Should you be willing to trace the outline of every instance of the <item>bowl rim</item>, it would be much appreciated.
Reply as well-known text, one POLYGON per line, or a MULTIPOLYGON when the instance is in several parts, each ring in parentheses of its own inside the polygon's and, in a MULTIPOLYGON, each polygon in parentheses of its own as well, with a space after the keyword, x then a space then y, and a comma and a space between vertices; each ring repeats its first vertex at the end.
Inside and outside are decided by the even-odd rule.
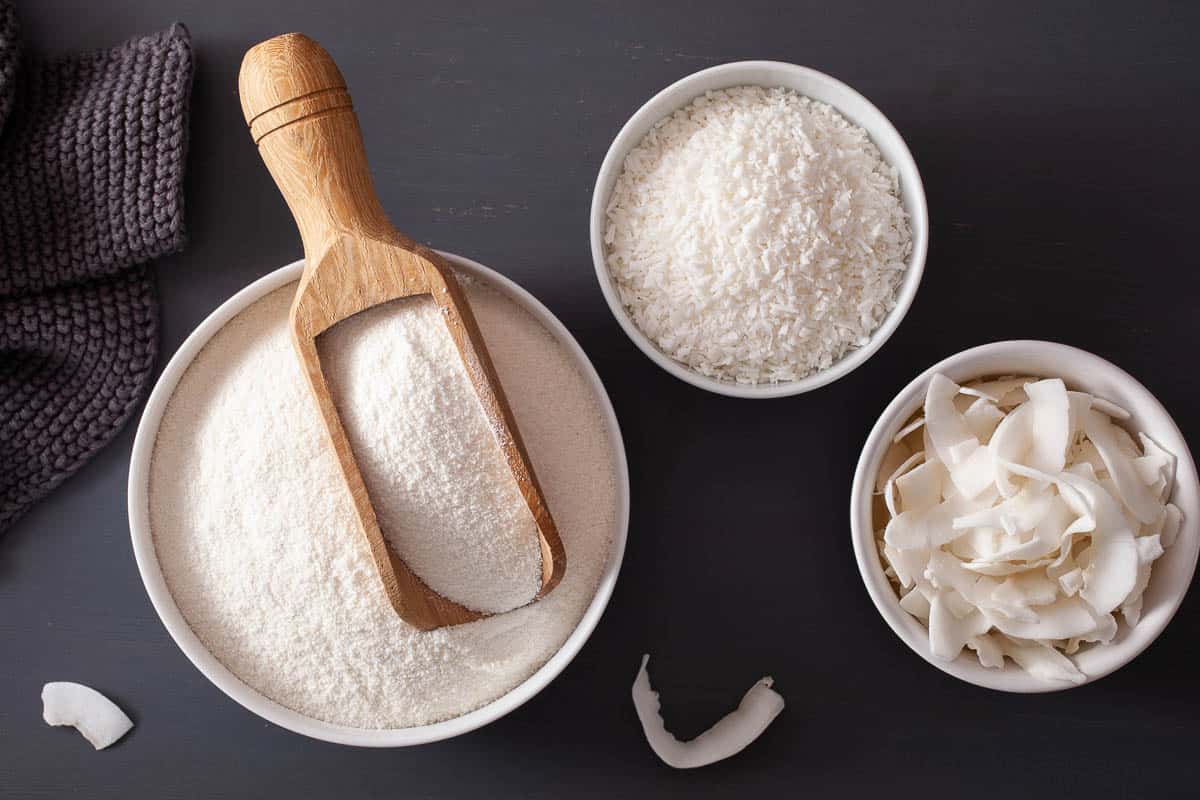
MULTIPOLYGON (((712 66, 682 77, 654 94, 627 120, 609 146, 598 173, 590 207, 590 243, 595 274, 611 314, 634 345, 661 368, 682 381, 709 392, 737 398, 764 399, 798 395, 832 383, 862 365, 883 346, 899 326, 915 298, 925 267, 929 237, 928 205, 921 176, 910 149, 891 121, 867 98, 847 84, 813 68, 787 62, 767 60, 743 60, 712 66), (703 90, 690 91, 693 86, 717 76, 730 78, 724 87, 767 84, 736 77, 763 70, 789 75, 824 85, 828 90, 860 104, 866 114, 875 116, 869 126, 855 120, 877 142, 881 134, 894 139, 898 160, 889 164, 901 172, 911 173, 911 191, 915 202, 909 211, 913 249, 893 307, 863 347, 851 351, 829 367, 798 380, 778 383, 743 384, 705 376, 665 354, 638 328, 621 301, 607 267, 604 241, 605 212, 611 187, 623 166, 626 155, 645 135, 636 131, 648 122, 654 124, 703 94, 703 90), (684 98, 664 111, 660 107, 678 93, 684 98)), ((828 103, 843 113, 838 104, 828 103)))
POLYGON ((611 598, 624 557, 630 517, 630 481, 622 434, 612 403, 593 364, 562 322, 528 291, 496 271, 465 257, 439 251, 459 270, 496 288, 534 316, 566 349, 596 395, 613 450, 618 505, 609 559, 586 611, 557 651, 529 677, 495 700, 465 714, 440 722, 407 728, 365 729, 325 722, 287 708, 250 687, 216 658, 190 627, 175 602, 158 562, 149 519, 149 473, 156 437, 165 409, 182 375, 211 337, 236 315, 267 294, 300 278, 304 260, 294 261, 255 280, 218 306, 193 330, 172 357, 157 380, 138 425, 131 456, 127 496, 131 540, 138 570, 154 609, 173 640, 200 673, 235 702, 256 715, 287 730, 322 741, 362 747, 401 747, 430 743, 467 733, 497 720, 532 699, 567 667, 591 636, 611 598))
POLYGON ((1197 479, 1196 466, 1186 440, 1170 413, 1145 386, 1123 369, 1097 355, 1069 345, 1039 340, 1005 340, 969 348, 938 361, 910 381, 885 408, 870 432, 856 466, 849 505, 852 543, 861 578, 876 608, 889 627, 911 650, 941 671, 982 688, 1018 693, 1045 693, 1068 690, 1097 681, 1134 660, 1162 633, 1181 605, 1194 576, 1200 551, 1200 520, 1185 516, 1184 526, 1169 553, 1184 551, 1186 578, 1153 608, 1145 611, 1137 626, 1120 625, 1123 632, 1113 644, 1085 651, 1099 664, 1089 664, 1082 684, 1042 681, 1007 663, 1003 669, 986 669, 966 650, 950 663, 933 657, 925 625, 900 608, 898 595, 883 571, 871 522, 871 505, 878 466, 893 436, 914 411, 931 376, 937 372, 965 371, 964 366, 984 358, 996 356, 1027 357, 1034 351, 1086 365, 1091 374, 1100 374, 1121 385, 1123 398, 1110 399, 1136 398, 1139 406, 1149 411, 1142 415, 1156 417, 1154 427, 1171 433, 1181 445, 1173 452, 1177 460, 1175 485, 1171 501, 1196 506, 1200 501, 1200 483, 1197 479), (1179 499, 1186 491, 1188 500, 1179 499))

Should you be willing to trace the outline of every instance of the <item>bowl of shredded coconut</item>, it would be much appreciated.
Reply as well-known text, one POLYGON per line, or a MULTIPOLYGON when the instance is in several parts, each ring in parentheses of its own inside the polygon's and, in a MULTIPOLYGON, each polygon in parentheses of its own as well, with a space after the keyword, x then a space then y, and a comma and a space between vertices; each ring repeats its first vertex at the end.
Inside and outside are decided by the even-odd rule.
POLYGON ((1008 341, 974 348, 939 362, 909 384, 886 409, 869 436, 857 468, 851 499, 852 536, 859 567, 873 601, 893 631, 921 657, 951 675, 983 687, 1016 692, 1047 692, 1075 687, 1105 676, 1132 660, 1163 631, 1187 592, 1200 554, 1200 486, 1188 445, 1168 413, 1143 385, 1113 364, 1077 348, 1040 341, 1008 341))
POLYGON ((824 386, 865 362, 893 334, 914 298, 924 266, 928 236, 927 206, 918 169, 900 134, 879 110, 847 85, 815 70, 781 62, 749 61, 716 66, 690 75, 661 91, 637 111, 615 138, 600 169, 591 206, 591 249, 600 286, 614 316, 635 345, 663 369, 700 388, 729 396, 763 398, 793 395, 824 386))
POLYGON ((541 556, 537 533, 433 299, 408 297, 353 316, 322 334, 317 343, 323 370, 388 544, 434 591, 491 616, 466 624, 422 632, 399 619, 386 598, 291 344, 287 317, 302 262, 276 270, 232 297, 197 328, 170 361, 148 402, 132 452, 128 502, 134 553, 150 599, 169 633, 196 667, 233 700, 277 725, 321 740, 371 747, 415 745, 455 736, 494 721, 531 698, 556 677, 582 648, 607 604, 621 564, 628 522, 628 476, 619 428, 605 390, 586 356, 560 322, 525 290, 482 265, 447 254, 472 308, 564 544, 567 566, 561 583, 539 600, 541 556))

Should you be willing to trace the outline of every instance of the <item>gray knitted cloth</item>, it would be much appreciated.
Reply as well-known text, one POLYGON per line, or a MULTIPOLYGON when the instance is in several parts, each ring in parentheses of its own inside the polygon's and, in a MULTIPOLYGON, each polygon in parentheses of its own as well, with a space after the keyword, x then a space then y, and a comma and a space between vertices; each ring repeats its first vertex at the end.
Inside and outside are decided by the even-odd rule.
POLYGON ((44 63, 21 59, 12 3, 0 0, 0 533, 112 439, 137 406, 149 382, 157 345, 157 302, 147 262, 183 247, 183 181, 192 62, 189 35, 183 26, 130 41, 115 49, 44 63))

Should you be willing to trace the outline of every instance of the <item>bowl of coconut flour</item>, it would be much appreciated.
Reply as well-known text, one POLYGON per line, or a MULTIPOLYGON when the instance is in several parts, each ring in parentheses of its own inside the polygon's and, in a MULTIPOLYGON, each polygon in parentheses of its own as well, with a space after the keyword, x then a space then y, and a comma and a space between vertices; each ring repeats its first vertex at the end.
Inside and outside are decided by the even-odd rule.
POLYGON ((634 343, 659 366, 684 381, 713 392, 740 397, 762 398, 792 395, 816 389, 852 371, 877 351, 896 329, 915 296, 924 266, 928 237, 926 200, 917 167, 901 136, 883 114, 852 88, 815 70, 781 62, 749 61, 722 65, 697 72, 662 90, 633 115, 614 140, 600 169, 591 206, 591 248, 600 286, 615 318, 634 343))
POLYGON ((133 446, 128 511, 136 559, 152 603, 172 637, 198 669, 232 699, 271 722, 316 739, 363 746, 404 746, 451 737, 491 722, 525 702, 555 678, 583 646, 608 602, 620 567, 628 524, 628 474, 618 425, 603 386, 587 358, 561 323, 527 292, 486 267, 450 254, 491 354, 566 549, 566 571, 560 584, 536 603, 542 561, 536 531, 438 312, 429 298, 408 298, 363 312, 334 327, 317 341, 323 368, 388 543, 433 590, 492 617, 423 633, 400 620, 386 598, 287 334, 287 316, 302 262, 273 272, 235 295, 201 324, 168 364, 149 401, 133 446))

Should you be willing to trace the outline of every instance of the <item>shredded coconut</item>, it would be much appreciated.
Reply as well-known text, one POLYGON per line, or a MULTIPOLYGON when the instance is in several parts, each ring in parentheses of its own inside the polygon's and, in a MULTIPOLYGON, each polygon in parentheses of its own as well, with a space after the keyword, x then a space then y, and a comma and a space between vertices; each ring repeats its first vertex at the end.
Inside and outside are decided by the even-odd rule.
MULTIPOLYGON (((394 728, 426 724, 461 715, 498 698, 529 676, 561 646, 587 608, 609 557, 618 514, 614 453, 594 392, 559 341, 512 300, 476 282, 465 287, 567 550, 568 566, 562 582, 539 602, 470 624, 421 633, 399 619, 385 597, 288 338, 287 315, 295 285, 281 288, 252 305, 219 330, 184 373, 162 419, 151 466, 150 518, 158 559, 175 601, 191 628, 218 659, 249 686, 288 708, 327 722, 365 728, 394 728)), ((489 432, 444 430, 466 412, 460 384, 462 367, 457 357, 417 368, 409 358, 442 353, 436 334, 422 330, 430 309, 406 302, 368 311, 321 344, 323 361, 341 390, 343 423, 352 419, 351 438, 377 511, 392 518, 427 500, 432 507, 393 527, 411 563, 440 588, 482 605, 525 602, 535 588, 538 555, 529 553, 527 529, 491 531, 497 538, 480 552, 464 552, 466 543, 481 544, 485 527, 463 516, 484 503, 471 487, 455 489, 468 453, 481 454, 479 482, 498 484, 483 445, 494 440, 489 432), (426 367, 438 388, 396 385, 381 389, 383 375, 414 377, 426 367), (438 561, 430 534, 440 530, 448 535, 443 554, 454 566, 438 561), (446 518, 463 526, 444 532, 446 518), (434 508, 451 516, 434 521, 434 508)), ((507 512, 492 509, 484 514, 503 521, 507 512)))
POLYGON ((866 133, 829 106, 785 89, 749 86, 709 92, 657 124, 627 156, 607 206, 607 263, 621 298, 637 325, 664 353, 707 376, 748 384, 795 380, 832 365, 852 348, 863 347, 895 303, 895 293, 911 251, 911 232, 899 195, 897 170, 886 163, 866 133))

